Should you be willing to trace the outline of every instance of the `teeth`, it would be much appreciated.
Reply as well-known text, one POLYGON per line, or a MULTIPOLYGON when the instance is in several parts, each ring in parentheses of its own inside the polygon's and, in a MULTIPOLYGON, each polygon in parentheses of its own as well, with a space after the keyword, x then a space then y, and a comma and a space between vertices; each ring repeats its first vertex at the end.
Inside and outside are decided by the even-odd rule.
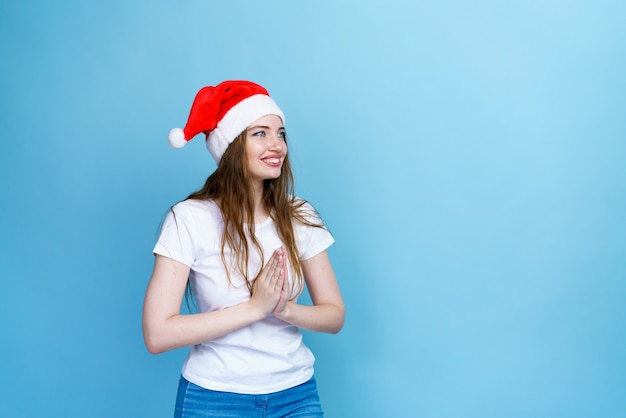
POLYGON ((280 161, 280 159, 276 158, 269 158, 264 160, 265 161, 268 163, 274 164, 275 163, 279 163, 280 161))

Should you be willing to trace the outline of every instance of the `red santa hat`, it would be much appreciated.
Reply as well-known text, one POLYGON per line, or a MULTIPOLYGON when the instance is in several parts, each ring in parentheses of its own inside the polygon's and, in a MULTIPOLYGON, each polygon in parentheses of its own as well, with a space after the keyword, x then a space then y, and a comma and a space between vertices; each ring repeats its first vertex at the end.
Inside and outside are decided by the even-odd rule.
POLYGON ((201 89, 197 94, 192 105, 187 123, 184 129, 175 128, 170 131, 168 138, 170 145, 175 148, 181 148, 190 140, 201 132, 206 134, 206 145, 217 164, 228 147, 251 123, 266 115, 277 115, 285 122, 285 116, 264 87, 249 81, 225 81, 215 86, 208 86, 201 89))

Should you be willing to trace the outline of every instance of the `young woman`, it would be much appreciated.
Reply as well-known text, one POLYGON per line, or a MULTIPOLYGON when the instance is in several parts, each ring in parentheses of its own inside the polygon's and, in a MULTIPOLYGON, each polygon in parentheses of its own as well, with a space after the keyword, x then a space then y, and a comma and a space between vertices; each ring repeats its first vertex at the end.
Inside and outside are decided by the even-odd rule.
POLYGON ((154 354, 186 346, 192 346, 182 369, 175 409, 175 417, 323 417, 313 373, 314 356, 302 341, 301 329, 332 333, 340 332, 344 322, 344 303, 326 250, 334 241, 311 205, 293 195, 293 179, 288 156, 283 113, 263 87, 249 81, 227 81, 200 90, 196 96, 185 129, 172 129, 168 138, 172 146, 179 147, 201 132, 206 134, 207 146, 218 167, 208 178, 203 188, 172 207, 163 224, 160 236, 154 249, 155 265, 146 293, 143 312, 143 333, 148 350, 154 354), (188 287, 193 295, 199 313, 180 314, 181 303, 188 287), (306 285, 313 305, 300 305, 297 300, 306 285))

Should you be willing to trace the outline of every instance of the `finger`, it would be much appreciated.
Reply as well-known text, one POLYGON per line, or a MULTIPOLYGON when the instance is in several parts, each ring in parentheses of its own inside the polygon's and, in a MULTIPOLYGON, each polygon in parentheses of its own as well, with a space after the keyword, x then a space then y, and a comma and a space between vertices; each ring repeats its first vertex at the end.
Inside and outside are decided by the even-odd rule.
POLYGON ((271 276, 276 270, 280 266, 280 262, 275 252, 270 258, 267 263, 263 269, 261 273, 261 275, 265 276, 265 278, 271 278, 271 276))
MULTIPOLYGON (((284 256, 280 248, 273 253, 273 254, 268 265, 268 273, 272 276, 280 276, 280 272, 284 265, 284 256)), ((273 278, 276 279, 276 277, 273 278)))
POLYGON ((285 282, 285 269, 281 267, 277 273, 276 278, 275 288, 278 289, 283 289, 285 282))

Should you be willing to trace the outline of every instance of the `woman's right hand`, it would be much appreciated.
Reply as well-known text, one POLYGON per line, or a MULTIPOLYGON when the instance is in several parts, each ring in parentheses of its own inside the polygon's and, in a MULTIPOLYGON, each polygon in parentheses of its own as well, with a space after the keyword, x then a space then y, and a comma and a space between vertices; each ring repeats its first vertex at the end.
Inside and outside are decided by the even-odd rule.
POLYGON ((262 312, 264 317, 270 314, 275 308, 279 302, 286 278, 286 252, 283 246, 275 251, 270 259, 256 278, 253 283, 250 303, 257 309, 262 312))

